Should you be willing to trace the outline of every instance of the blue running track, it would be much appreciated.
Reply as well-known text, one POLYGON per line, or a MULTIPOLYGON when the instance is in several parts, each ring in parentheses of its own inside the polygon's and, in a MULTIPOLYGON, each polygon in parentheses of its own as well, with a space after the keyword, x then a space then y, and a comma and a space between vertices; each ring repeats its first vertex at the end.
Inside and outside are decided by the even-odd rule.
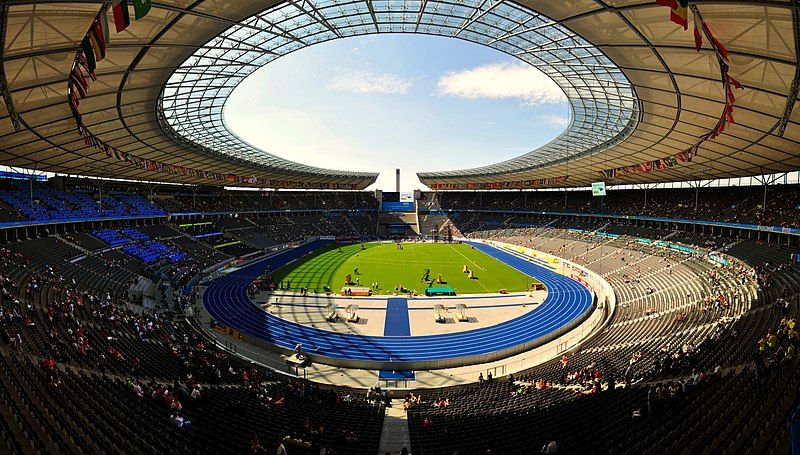
POLYGON ((547 287, 548 295, 544 302, 535 309, 517 318, 495 325, 462 332, 421 336, 368 336, 322 330, 281 319, 262 310, 247 297, 247 289, 250 283, 264 272, 267 266, 273 271, 325 245, 328 241, 315 241, 254 263, 214 280, 204 292, 204 305, 214 319, 247 335, 291 351, 297 343, 301 343, 308 354, 337 359, 367 362, 429 362, 495 353, 529 343, 576 322, 587 315, 592 306, 592 294, 578 282, 492 246, 474 243, 475 248, 542 282, 547 287))

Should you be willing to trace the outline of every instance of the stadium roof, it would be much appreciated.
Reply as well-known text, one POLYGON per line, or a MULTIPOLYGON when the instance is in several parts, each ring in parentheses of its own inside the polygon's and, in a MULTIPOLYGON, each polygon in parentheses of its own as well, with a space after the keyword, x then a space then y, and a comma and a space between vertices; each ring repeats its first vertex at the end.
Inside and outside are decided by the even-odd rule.
POLYGON ((67 81, 82 40, 105 1, 0 1, 1 87, 5 100, 0 105, 0 164, 62 173, 205 184, 219 180, 206 172, 244 177, 217 183, 281 187, 364 188, 374 181, 377 174, 321 169, 290 161, 291 150, 260 151, 226 130, 221 113, 228 94, 244 77, 275 58, 314 43, 359 34, 395 32, 424 33, 455 37, 494 47, 530 63, 552 77, 569 96, 573 121, 563 134, 542 148, 505 162, 474 169, 419 173, 422 182, 433 188, 488 188, 584 185, 599 180, 626 183, 691 180, 772 173, 800 169, 800 117, 795 110, 798 75, 798 9, 789 1, 692 1, 710 30, 699 53, 695 51, 690 9, 689 32, 669 21, 670 10, 651 1, 544 0, 516 2, 492 0, 402 1, 317 0, 268 3, 251 0, 169 0, 154 2, 152 11, 120 33, 111 32, 111 42, 79 110, 89 138, 79 136, 68 101, 67 81), (719 126, 730 98, 725 89, 726 74, 745 86, 735 90, 734 121, 715 139, 701 140, 719 126), (730 65, 724 65, 710 40, 713 35, 729 49, 730 65), (674 160, 676 154, 697 149, 697 155, 689 162, 674 160))

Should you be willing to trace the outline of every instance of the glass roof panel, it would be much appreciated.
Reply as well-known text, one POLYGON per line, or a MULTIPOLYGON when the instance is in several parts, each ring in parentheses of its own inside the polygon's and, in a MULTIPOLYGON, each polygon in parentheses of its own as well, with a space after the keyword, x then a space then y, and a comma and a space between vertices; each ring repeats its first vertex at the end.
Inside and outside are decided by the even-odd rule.
POLYGON ((521 5, 497 0, 421 1, 417 0, 316 0, 290 0, 246 19, 228 29, 199 49, 174 72, 161 93, 159 122, 168 134, 204 150, 287 171, 326 173, 331 176, 360 176, 372 174, 343 171, 330 171, 296 163, 251 146, 228 130, 223 119, 224 104, 235 86, 260 67, 280 56, 309 45, 342 37, 376 33, 425 33, 464 39, 505 52, 535 66, 553 79, 567 95, 572 109, 571 123, 565 132, 545 146, 504 162, 478 168, 418 174, 423 178, 480 177, 537 169, 606 150, 628 137, 638 124, 639 102, 630 83, 623 74, 600 50, 562 25, 521 5))

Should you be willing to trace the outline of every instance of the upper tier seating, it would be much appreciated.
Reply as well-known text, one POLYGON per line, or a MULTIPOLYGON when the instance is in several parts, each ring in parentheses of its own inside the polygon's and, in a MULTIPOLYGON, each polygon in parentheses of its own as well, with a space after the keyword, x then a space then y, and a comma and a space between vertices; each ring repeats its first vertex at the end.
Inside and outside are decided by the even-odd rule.
POLYGON ((423 193, 420 210, 454 209, 459 210, 520 210, 649 216, 668 218, 725 221, 738 223, 777 226, 800 226, 800 184, 787 185, 770 185, 767 191, 767 206, 763 207, 764 197, 763 186, 725 187, 705 187, 696 192, 694 188, 681 188, 634 190, 622 190, 612 189, 602 198, 592 196, 590 191, 476 192, 449 191, 440 193, 423 193))
POLYGON ((46 184, 37 183, 29 187, 27 183, 21 182, 15 182, 0 188, 0 200, 17 210, 19 214, 28 219, 39 221, 84 219, 165 216, 164 211, 138 194, 117 192, 110 194, 96 195, 90 191, 80 190, 64 192, 51 187, 46 184))

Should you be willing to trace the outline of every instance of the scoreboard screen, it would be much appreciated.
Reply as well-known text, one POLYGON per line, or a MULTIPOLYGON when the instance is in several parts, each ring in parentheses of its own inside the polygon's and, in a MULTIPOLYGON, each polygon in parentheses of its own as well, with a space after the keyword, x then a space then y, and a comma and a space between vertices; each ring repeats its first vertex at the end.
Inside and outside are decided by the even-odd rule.
POLYGON ((604 196, 606 195, 606 191, 605 182, 596 182, 592 183, 592 195, 595 196, 604 196))

